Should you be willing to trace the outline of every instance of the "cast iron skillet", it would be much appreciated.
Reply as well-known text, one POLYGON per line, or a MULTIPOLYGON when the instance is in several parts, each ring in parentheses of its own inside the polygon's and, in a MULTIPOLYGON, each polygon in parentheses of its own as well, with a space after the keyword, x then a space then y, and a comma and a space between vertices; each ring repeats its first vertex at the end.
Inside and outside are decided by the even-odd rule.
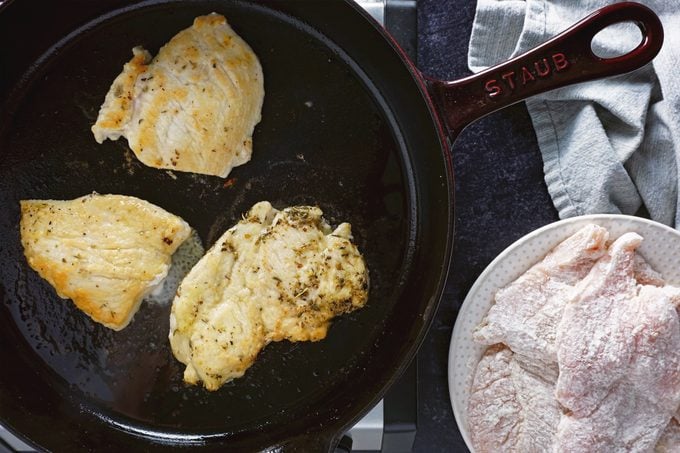
POLYGON ((617 4, 597 12, 561 36, 515 60, 461 81, 445 82, 424 79, 382 29, 350 1, 151 1, 114 11, 72 32, 39 59, 6 100, 0 124, 0 345, 0 421, 35 447, 56 450, 207 448, 223 450, 274 450, 329 451, 341 433, 371 407, 412 359, 434 315, 447 276, 453 233, 453 183, 445 129, 451 142, 466 124, 492 111, 536 93, 575 82, 630 71, 650 61, 661 47, 663 32, 657 17, 648 9, 636 4, 617 4), (26 265, 18 237, 19 200, 31 198, 71 199, 92 192, 136 195, 185 218, 209 246, 255 202, 270 199, 274 205, 319 204, 332 224, 349 220, 371 271, 371 289, 368 307, 335 321, 326 340, 317 343, 269 344, 246 375, 213 393, 181 383, 182 368, 167 345, 169 307, 145 303, 130 326, 118 334, 95 323, 62 299, 26 265), (153 53, 196 16, 214 11, 224 14, 260 57, 267 82, 263 119, 255 132, 253 161, 232 171, 231 180, 151 169, 136 162, 124 140, 97 145, 89 131, 105 93, 135 45, 142 44, 153 53), (620 21, 635 21, 644 36, 638 48, 623 57, 604 60, 593 55, 589 44, 598 30, 620 21))

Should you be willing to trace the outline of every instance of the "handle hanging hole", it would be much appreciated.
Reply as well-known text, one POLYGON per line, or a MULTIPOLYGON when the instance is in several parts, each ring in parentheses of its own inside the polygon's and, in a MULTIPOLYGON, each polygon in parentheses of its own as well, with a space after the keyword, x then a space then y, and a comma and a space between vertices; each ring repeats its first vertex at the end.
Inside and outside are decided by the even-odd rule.
POLYGON ((637 23, 628 21, 610 25, 599 31, 594 37, 591 43, 591 49, 594 55, 600 58, 609 59, 623 56, 629 53, 641 44, 643 39, 642 33, 637 23))

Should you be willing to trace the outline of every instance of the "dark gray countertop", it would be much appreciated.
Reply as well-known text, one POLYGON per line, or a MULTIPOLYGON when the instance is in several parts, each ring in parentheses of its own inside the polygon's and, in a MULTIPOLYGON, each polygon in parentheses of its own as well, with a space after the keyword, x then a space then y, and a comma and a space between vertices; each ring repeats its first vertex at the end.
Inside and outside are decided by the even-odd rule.
MULTIPOLYGON (((419 402, 418 429, 414 451, 419 452, 467 452, 454 420, 448 393, 447 374, 449 341, 456 316, 468 290, 482 271, 502 250, 528 232, 558 219, 544 182, 542 162, 532 125, 523 103, 493 114, 475 123, 462 132, 452 147, 456 196, 455 212, 456 222, 454 253, 446 291, 431 329, 419 353, 419 402)), ((418 0, 418 66, 426 75, 449 80, 463 77, 470 74, 465 61, 476 2, 468 0, 418 0)))

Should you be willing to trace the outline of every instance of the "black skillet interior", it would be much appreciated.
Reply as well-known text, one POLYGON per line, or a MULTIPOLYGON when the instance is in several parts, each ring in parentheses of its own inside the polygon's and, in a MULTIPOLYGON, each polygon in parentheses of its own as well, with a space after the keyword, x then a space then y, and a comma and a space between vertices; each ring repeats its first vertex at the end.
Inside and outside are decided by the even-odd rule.
POLYGON ((413 355, 436 309, 450 252, 451 205, 446 164, 436 126, 411 72, 377 29, 347 2, 207 2, 145 3, 108 16, 74 33, 39 61, 8 102, 0 133, 0 312, 0 420, 38 446, 58 450, 139 445, 134 440, 145 439, 144 449, 165 444, 261 449, 286 439, 333 435, 363 414, 413 355), (245 376, 212 393, 182 383, 182 366, 173 357, 167 341, 169 306, 143 304, 130 326, 118 333, 96 324, 53 291, 24 261, 18 233, 19 199, 70 199, 92 192, 134 195, 187 219, 208 247, 256 201, 268 200, 278 207, 296 204, 318 204, 332 224, 349 221, 371 272, 370 302, 364 309, 335 320, 326 340, 316 343, 276 343, 268 346, 245 376), (264 71, 266 95, 261 124, 255 129, 253 158, 225 179, 147 168, 136 160, 124 140, 96 145, 90 130, 104 96, 136 44, 154 52, 198 15, 214 11, 222 13, 259 56, 264 71))

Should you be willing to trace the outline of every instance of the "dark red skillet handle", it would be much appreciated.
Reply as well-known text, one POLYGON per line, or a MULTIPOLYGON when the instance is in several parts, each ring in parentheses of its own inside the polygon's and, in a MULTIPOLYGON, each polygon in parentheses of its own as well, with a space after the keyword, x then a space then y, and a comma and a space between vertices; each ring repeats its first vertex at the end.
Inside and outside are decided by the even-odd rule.
POLYGON ((613 75, 622 74, 641 67, 651 61, 658 54, 663 42, 663 28, 659 19, 653 11, 639 3, 625 2, 611 5, 598 10, 565 31, 543 44, 519 56, 466 78, 450 82, 428 79, 427 84, 452 139, 468 124, 492 112, 537 94, 567 85, 613 75), (632 22, 638 26, 642 35, 642 42, 629 53, 613 58, 600 58, 592 52, 591 43, 595 35, 606 27, 620 22, 632 22))

